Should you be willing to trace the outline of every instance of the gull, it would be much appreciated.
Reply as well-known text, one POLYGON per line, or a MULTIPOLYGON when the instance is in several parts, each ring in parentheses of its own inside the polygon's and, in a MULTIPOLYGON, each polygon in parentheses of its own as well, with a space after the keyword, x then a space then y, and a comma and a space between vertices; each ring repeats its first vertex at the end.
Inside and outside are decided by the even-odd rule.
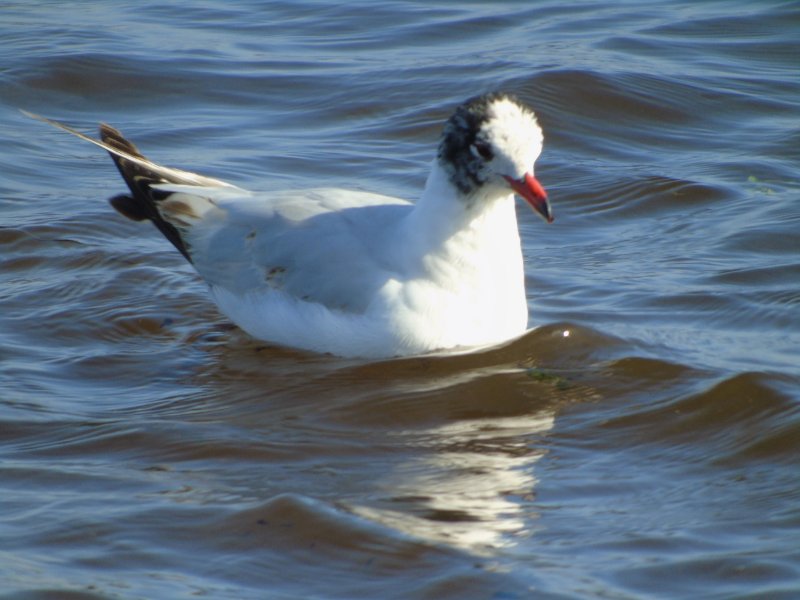
POLYGON ((425 187, 416 202, 363 191, 329 188, 267 193, 252 192, 223 181, 151 162, 115 128, 102 123, 99 141, 59 122, 29 113, 25 113, 108 150, 130 191, 109 199, 112 206, 124 216, 137 221, 150 220, 203 277, 220 311, 254 338, 274 344, 347 357, 384 358, 487 347, 511 340, 526 332, 528 316, 523 263, 514 199, 518 195, 549 223, 554 221, 545 189, 534 176, 534 163, 542 151, 543 135, 533 111, 513 95, 495 92, 468 99, 446 121, 425 187))

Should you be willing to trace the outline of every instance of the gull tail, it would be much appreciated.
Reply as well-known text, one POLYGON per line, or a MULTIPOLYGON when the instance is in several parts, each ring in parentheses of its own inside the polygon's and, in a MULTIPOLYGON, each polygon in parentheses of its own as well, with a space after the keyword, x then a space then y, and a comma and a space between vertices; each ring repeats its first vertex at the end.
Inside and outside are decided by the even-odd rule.
POLYGON ((158 189, 159 184, 174 184, 204 187, 235 187, 225 182, 193 173, 163 166, 154 163, 141 154, 134 144, 130 142, 116 129, 106 124, 101 124, 100 128, 101 140, 95 139, 59 122, 22 110, 23 114, 54 126, 108 151, 130 190, 131 195, 122 194, 114 197, 109 200, 113 207, 124 216, 137 221, 150 220, 190 263, 192 262, 188 246, 180 231, 164 217, 159 205, 172 195, 172 192, 158 189))

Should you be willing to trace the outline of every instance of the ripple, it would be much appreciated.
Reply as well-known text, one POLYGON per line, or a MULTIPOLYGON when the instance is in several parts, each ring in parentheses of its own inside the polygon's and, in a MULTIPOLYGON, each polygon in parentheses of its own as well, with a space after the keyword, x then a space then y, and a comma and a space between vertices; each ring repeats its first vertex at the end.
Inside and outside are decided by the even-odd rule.
POLYGON ((259 600, 265 596, 496 598, 683 595, 792 597, 796 579, 798 414, 797 177, 797 10, 789 3, 449 3, 383 2, 367 11, 355 4, 279 0, 271 3, 89 2, 79 10, 54 11, 48 3, 13 2, 3 7, 0 112, 5 135, 0 186, 0 295, 1 579, 14 598, 223 597, 259 600), (200 281, 155 230, 116 217, 104 200, 123 186, 107 157, 22 117, 19 107, 63 119, 89 132, 100 119, 118 125, 158 161, 263 189, 307 187, 310 179, 415 198, 424 181, 443 119, 465 98, 497 87, 516 92, 535 107, 548 140, 536 170, 553 200, 558 220, 550 227, 519 210, 532 324, 543 325, 506 345, 474 352, 388 361, 344 360, 260 344, 229 325, 209 301, 200 281))
POLYGON ((609 420, 604 426, 624 434, 629 439, 635 437, 640 443, 664 445, 671 452, 692 452, 692 448, 698 443, 706 447, 705 460, 727 464, 739 464, 750 461, 788 461, 800 450, 800 411, 791 396, 785 393, 798 381, 789 377, 756 373, 741 373, 721 381, 699 392, 674 398, 667 398, 640 411, 609 420))

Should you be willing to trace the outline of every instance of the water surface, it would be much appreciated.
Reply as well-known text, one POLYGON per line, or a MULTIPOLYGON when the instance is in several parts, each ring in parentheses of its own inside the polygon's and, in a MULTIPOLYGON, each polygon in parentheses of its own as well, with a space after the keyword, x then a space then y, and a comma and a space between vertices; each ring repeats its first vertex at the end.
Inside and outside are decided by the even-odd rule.
POLYGON ((795 2, 354 2, 83 2, 80 9, 53 2, 6 2, 0 9, 0 245, 0 599, 270 598, 792 598, 800 596, 800 362, 800 77, 800 9, 795 2), (469 355, 363 362, 272 347, 251 340, 219 315, 191 268, 152 227, 123 220, 104 201, 124 188, 104 153, 20 115, 20 107, 93 131, 101 119, 117 126, 155 160, 263 190, 335 185, 416 198, 425 179, 443 120, 467 97, 495 89, 511 90, 535 107, 547 137, 536 175, 550 191, 557 222, 549 226, 519 205, 532 332, 506 346, 469 355))

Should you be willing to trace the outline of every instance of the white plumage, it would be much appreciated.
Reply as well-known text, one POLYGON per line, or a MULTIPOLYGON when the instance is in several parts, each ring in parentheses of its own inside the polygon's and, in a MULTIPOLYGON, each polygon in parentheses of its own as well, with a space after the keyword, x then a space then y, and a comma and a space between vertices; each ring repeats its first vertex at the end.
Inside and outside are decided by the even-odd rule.
POLYGON ((219 309, 253 337, 283 345, 346 356, 387 357, 494 344, 522 335, 528 325, 523 266, 513 193, 521 194, 547 221, 553 220, 544 190, 533 176, 533 165, 541 150, 542 136, 533 113, 512 96, 493 93, 467 101, 448 121, 424 191, 415 203, 376 194, 338 189, 262 194, 253 193, 220 181, 157 165, 146 159, 113 128, 102 126, 102 143, 55 122, 47 121, 109 150, 133 194, 112 199, 113 206, 132 219, 151 219, 190 261, 208 284, 219 309))

